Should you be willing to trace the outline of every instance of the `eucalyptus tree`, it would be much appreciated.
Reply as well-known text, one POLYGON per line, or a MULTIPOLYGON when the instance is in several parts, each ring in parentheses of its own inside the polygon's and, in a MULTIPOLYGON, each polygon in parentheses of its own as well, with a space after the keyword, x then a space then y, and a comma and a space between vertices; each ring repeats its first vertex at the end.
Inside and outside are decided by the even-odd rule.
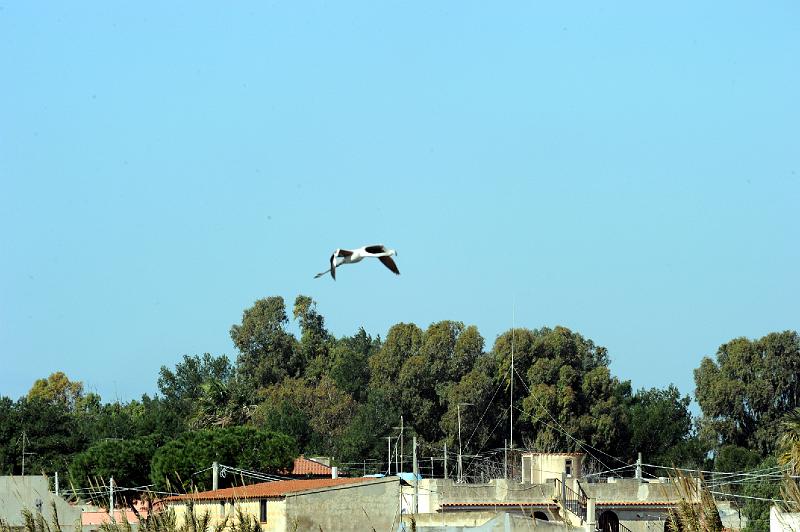
POLYGON ((608 350, 579 334, 564 327, 534 329, 517 329, 504 333, 496 340, 492 353, 498 360, 498 377, 510 385, 510 365, 512 346, 514 351, 515 396, 514 415, 521 414, 515 427, 525 434, 528 445, 536 449, 567 451, 588 444, 607 452, 620 454, 626 452, 629 429, 627 406, 631 397, 630 382, 620 381, 610 373, 608 350))
POLYGON ((703 414, 702 424, 715 436, 717 445, 731 444, 758 450, 764 456, 772 453, 776 447, 781 428, 780 421, 794 409, 800 406, 800 337, 796 331, 773 332, 759 339, 736 338, 720 346, 714 359, 706 356, 694 373, 696 388, 695 395, 703 414))
POLYGON ((239 351, 236 364, 238 372, 248 387, 253 390, 280 382, 286 377, 299 377, 305 369, 301 360, 296 356, 297 342, 293 335, 286 330, 288 319, 283 298, 279 296, 273 296, 256 301, 253 306, 244 311, 241 324, 231 326, 230 336, 239 351))

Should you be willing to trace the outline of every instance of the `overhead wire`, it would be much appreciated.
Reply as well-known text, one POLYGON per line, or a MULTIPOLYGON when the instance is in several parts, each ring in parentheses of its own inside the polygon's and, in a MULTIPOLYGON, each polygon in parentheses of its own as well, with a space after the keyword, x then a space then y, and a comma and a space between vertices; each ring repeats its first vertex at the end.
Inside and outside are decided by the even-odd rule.
MULTIPOLYGON (((612 469, 596 456, 593 455, 586 447, 590 448, 615 460, 625 465, 630 465, 629 463, 617 457, 611 455, 599 449, 595 448, 576 438, 565 429, 563 427, 555 418, 549 410, 539 400, 536 396, 532 394, 527 384, 515 370, 516 373, 528 393, 528 396, 533 398, 537 403, 548 415, 559 428, 562 433, 574 441, 580 447, 607 469, 612 469)), ((525 412, 517 407, 517 409, 524 413, 525 412)))

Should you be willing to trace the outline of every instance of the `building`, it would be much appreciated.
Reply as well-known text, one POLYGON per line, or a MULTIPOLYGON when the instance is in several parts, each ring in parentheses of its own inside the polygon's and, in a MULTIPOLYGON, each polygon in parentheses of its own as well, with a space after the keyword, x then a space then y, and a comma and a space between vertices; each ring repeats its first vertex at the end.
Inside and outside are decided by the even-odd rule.
POLYGON ((49 525, 53 523, 53 503, 56 510, 60 527, 66 531, 81 530, 81 516, 83 510, 89 508, 70 504, 50 490, 50 480, 44 476, 0 476, 0 519, 12 528, 23 527, 24 523, 22 515, 23 510, 28 510, 34 513, 41 513, 49 525))
POLYGON ((174 510, 179 524, 185 522, 190 506, 198 516, 208 513, 212 526, 220 523, 226 519, 234 519, 239 509, 247 516, 255 517, 263 531, 335 531, 387 530, 394 529, 399 521, 398 508, 400 496, 400 481, 397 477, 377 478, 334 478, 276 481, 170 497, 164 500, 163 504, 174 510))
POLYGON ((522 456, 522 482, 499 479, 479 484, 458 483, 450 479, 425 479, 402 488, 401 511, 405 527, 424 531, 443 530, 526 530, 536 527, 559 527, 564 530, 623 532, 664 532, 669 513, 681 499, 680 489, 668 479, 618 478, 584 478, 582 473, 584 454, 580 453, 527 453, 522 456))
POLYGON ((293 478, 331 478, 339 475, 335 467, 331 467, 329 459, 317 457, 307 458, 302 455, 295 459, 293 465, 290 475, 293 478))

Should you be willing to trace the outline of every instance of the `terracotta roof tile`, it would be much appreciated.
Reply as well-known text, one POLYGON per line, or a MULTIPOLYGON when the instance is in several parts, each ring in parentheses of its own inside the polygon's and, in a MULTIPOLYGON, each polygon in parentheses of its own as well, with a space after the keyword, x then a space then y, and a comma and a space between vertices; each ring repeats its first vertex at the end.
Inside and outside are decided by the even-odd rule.
POLYGON ((188 500, 228 500, 262 498, 281 498, 288 494, 322 488, 331 487, 373 480, 368 478, 326 478, 318 479, 275 481, 203 492, 186 494, 167 498, 165 502, 172 502, 188 500))
POLYGON ((646 506, 655 507, 659 506, 666 507, 672 507, 678 504, 674 501, 597 501, 595 506, 623 506, 627 507, 640 506, 646 506))
POLYGON ((320 462, 306 458, 302 455, 295 459, 291 475, 330 475, 332 468, 320 462))
POLYGON ((449 507, 537 507, 558 508, 558 504, 547 502, 535 502, 528 501, 524 502, 467 502, 443 503, 442 506, 449 507))

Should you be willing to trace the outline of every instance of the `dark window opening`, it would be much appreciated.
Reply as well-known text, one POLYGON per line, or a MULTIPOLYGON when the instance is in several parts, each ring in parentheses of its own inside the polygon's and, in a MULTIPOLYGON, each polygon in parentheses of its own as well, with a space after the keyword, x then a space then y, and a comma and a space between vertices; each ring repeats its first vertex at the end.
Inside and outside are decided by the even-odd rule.
POLYGON ((545 521, 549 521, 548 517, 547 516, 544 512, 540 511, 535 511, 533 515, 534 518, 537 519, 545 521))
POLYGON ((261 501, 260 499, 260 522, 265 523, 263 522, 267 522, 267 500, 262 499, 261 501))

